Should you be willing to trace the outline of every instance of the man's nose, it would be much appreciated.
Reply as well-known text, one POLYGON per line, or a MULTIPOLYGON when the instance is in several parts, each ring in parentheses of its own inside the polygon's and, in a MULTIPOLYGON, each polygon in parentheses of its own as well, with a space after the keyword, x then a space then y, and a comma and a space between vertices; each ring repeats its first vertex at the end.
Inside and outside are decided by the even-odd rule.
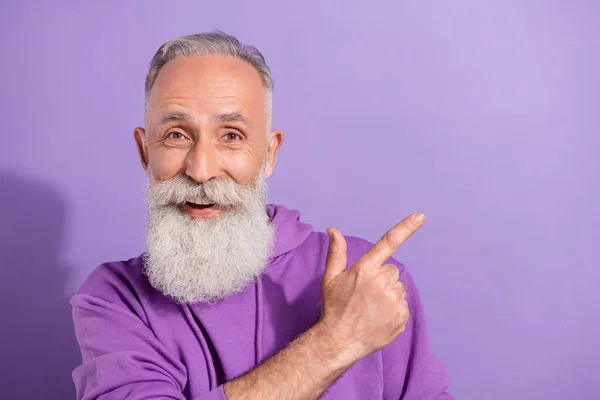
POLYGON ((217 151, 211 143, 204 141, 198 141, 192 148, 187 158, 186 174, 200 184, 218 176, 220 172, 220 168, 217 151))

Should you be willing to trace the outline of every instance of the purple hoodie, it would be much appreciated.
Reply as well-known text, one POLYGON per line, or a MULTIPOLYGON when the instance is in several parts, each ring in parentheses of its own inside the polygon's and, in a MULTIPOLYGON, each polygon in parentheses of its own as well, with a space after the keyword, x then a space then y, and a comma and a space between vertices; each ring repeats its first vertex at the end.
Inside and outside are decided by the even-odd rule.
MULTIPOLYGON (((318 320, 321 300, 320 286, 325 266, 329 238, 325 233, 313 231, 311 226, 301 222, 299 213, 281 206, 269 205, 268 212, 276 229, 275 243, 266 268, 256 283, 216 304, 199 303, 188 305, 178 305, 151 286, 142 272, 142 256, 123 262, 106 263, 98 267, 86 280, 71 301, 76 334, 81 349, 83 362, 73 373, 78 399, 171 399, 224 400, 223 384, 251 370, 283 348, 318 320)), ((445 391, 449 384, 449 377, 432 350, 428 335, 422 306, 414 281, 402 264, 390 259, 401 270, 400 279, 407 287, 407 300, 411 311, 406 330, 389 345, 357 362, 322 394, 321 399, 373 399, 440 400, 453 399, 445 391)), ((373 244, 355 237, 347 237, 348 267, 370 248, 373 244)))

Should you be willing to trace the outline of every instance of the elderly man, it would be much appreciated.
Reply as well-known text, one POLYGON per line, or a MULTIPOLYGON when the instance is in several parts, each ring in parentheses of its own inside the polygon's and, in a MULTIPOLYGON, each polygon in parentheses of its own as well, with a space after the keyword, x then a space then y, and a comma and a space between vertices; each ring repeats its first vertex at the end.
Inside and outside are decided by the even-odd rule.
POLYGON ((266 202, 266 180, 273 172, 284 133, 271 129, 273 79, 261 53, 220 31, 183 37, 163 44, 152 60, 146 80, 146 126, 133 131, 140 160, 149 177, 144 255, 125 261, 102 264, 91 274, 71 301, 75 328, 84 361, 73 373, 78 399, 383 399, 451 399, 445 391, 450 380, 431 348, 419 294, 407 269, 390 256, 424 221, 424 215, 416 212, 391 229, 375 245, 355 237, 345 237, 333 227, 323 233, 300 221, 299 212, 266 202))

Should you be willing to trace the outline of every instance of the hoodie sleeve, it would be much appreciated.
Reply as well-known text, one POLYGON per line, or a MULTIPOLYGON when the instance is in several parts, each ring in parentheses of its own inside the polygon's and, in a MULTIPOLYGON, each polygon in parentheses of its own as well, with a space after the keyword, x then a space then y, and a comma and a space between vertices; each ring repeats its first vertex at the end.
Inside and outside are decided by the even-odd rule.
POLYGON ((449 400, 453 399, 446 391, 451 382, 449 376, 439 360, 433 352, 427 329, 423 307, 414 280, 408 271, 403 265, 392 258, 388 260, 400 268, 400 281, 405 283, 410 313, 405 332, 399 335, 392 343, 382 350, 382 356, 384 379, 384 399, 405 400, 449 400))
MULTIPOLYGON (((116 304, 88 294, 77 294, 71 299, 75 329, 82 355, 82 364, 73 371, 73 377, 76 388, 78 400, 121 400, 126 398, 132 400, 166 399, 185 400, 183 392, 187 382, 187 372, 185 366, 166 349, 155 336, 150 328, 134 313, 124 305, 116 304)), ((222 385, 215 389, 193 400, 225 400, 222 385)))

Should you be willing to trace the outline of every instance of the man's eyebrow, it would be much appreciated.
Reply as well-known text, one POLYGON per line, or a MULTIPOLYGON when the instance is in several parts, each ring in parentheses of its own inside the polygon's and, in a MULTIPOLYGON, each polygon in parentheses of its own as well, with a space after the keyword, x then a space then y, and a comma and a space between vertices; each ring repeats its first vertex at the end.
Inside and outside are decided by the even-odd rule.
POLYGON ((214 117, 214 121, 223 123, 226 122, 239 122, 249 127, 252 127, 251 123, 240 113, 238 112, 228 112, 230 113, 226 113, 220 114, 214 117))
MULTIPOLYGON (((212 118, 214 122, 219 123, 234 122, 238 122, 249 127, 252 127, 252 125, 241 113, 237 112, 229 112, 225 113, 219 114, 212 118)), ((188 121, 192 119, 189 113, 181 112, 168 112, 161 117, 159 123, 159 127, 173 122, 188 121)))
POLYGON ((171 122, 184 121, 190 120, 191 119, 189 115, 189 114, 182 112, 168 112, 161 117, 159 124, 160 126, 167 124, 171 122))

